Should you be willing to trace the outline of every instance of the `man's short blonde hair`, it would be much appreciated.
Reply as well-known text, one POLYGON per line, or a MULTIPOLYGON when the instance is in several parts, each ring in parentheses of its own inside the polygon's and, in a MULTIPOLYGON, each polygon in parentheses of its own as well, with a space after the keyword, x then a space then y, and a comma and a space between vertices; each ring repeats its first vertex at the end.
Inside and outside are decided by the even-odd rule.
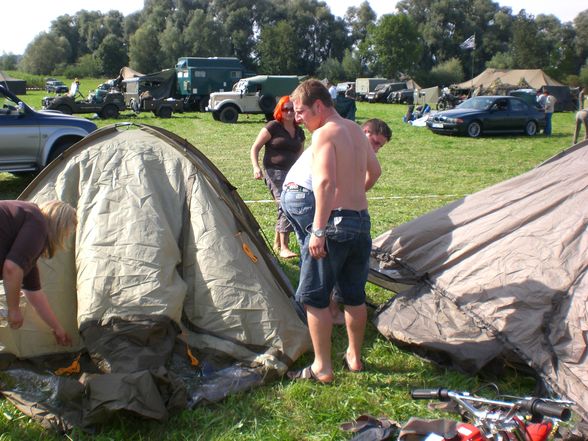
POLYGON ((299 101, 304 105, 311 107, 315 101, 319 100, 327 107, 333 107, 333 101, 328 90, 321 81, 314 79, 309 79, 300 84, 293 92, 291 96, 291 101, 299 101))

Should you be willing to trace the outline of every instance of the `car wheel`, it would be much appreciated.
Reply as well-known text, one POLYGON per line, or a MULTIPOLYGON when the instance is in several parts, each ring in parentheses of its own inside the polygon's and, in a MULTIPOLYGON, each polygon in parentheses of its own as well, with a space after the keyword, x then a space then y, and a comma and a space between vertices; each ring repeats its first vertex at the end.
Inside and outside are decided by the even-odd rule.
POLYGON ((163 106, 158 110, 158 114, 157 116, 161 118, 171 118, 173 112, 171 107, 167 106, 163 106))
POLYGON ((116 118, 119 116, 119 111, 117 107, 115 105, 109 104, 104 107, 99 114, 101 118, 107 119, 116 118))
POLYGON ((231 106, 228 106, 223 108, 220 112, 219 117, 220 121, 226 123, 236 123, 238 119, 238 111, 235 107, 231 106))
POLYGON ((70 115, 74 113, 73 112, 71 108, 69 106, 65 105, 59 105, 55 110, 59 111, 62 113, 70 115))
POLYGON ((47 164, 51 162, 60 155, 71 146, 77 142, 78 141, 72 140, 67 140, 53 146, 48 158, 47 164))
POLYGON ((220 121, 220 117, 219 112, 215 111, 213 113, 212 111, 212 116, 215 121, 220 121))
POLYGON ((526 125, 525 126, 525 134, 528 136, 533 136, 537 133, 538 127, 537 123, 534 121, 528 121, 526 125))
POLYGON ((480 136, 482 131, 480 123, 477 121, 472 121, 467 127, 467 133, 469 137, 476 138, 480 136))

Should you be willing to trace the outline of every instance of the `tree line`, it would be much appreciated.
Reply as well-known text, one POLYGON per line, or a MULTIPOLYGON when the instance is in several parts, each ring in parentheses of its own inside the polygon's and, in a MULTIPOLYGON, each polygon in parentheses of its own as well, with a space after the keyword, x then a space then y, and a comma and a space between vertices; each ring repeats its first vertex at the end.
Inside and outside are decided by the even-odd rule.
POLYGON ((368 1, 347 9, 343 18, 334 16, 325 2, 317 0, 145 0, 143 9, 126 17, 117 11, 104 12, 80 10, 73 15, 65 14, 52 21, 49 31, 38 34, 22 55, 4 54, 0 56, 0 68, 44 75, 114 77, 124 65, 145 73, 173 67, 180 56, 236 56, 249 69, 258 73, 310 75, 340 81, 372 76, 403 80, 411 77, 423 86, 460 82, 488 68, 541 68, 554 78, 567 84, 588 86, 588 9, 577 15, 572 22, 563 23, 553 15, 532 15, 523 10, 514 15, 512 10, 491 0, 400 0, 397 5, 398 12, 377 17, 368 1), (463 49, 459 46, 471 36, 475 36, 475 49, 463 49))

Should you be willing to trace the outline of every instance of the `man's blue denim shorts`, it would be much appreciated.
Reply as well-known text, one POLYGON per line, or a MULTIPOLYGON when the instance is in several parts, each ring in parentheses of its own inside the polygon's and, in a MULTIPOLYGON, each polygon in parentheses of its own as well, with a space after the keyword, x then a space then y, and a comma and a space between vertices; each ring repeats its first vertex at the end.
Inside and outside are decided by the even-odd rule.
POLYGON ((358 211, 339 209, 331 213, 326 229, 326 239, 327 257, 320 259, 314 259, 309 254, 304 256, 301 266, 299 286, 296 294, 297 300, 307 305, 318 308, 328 308, 332 289, 337 284, 341 303, 350 306, 358 306, 365 303, 365 284, 367 280, 369 268, 369 259, 372 244, 370 234, 371 223, 368 210, 358 211))

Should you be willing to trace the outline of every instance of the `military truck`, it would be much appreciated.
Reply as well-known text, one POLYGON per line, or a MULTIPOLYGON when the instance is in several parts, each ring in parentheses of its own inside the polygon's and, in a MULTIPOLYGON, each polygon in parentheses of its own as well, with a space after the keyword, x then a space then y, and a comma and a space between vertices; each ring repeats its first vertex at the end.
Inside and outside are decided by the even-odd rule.
POLYGON ((183 100, 174 98, 176 82, 176 73, 175 69, 167 69, 162 71, 122 80, 122 87, 124 95, 124 100, 127 106, 137 113, 144 111, 150 111, 156 116, 163 118, 170 118, 174 112, 183 112, 183 100))
POLYGON ((209 99, 210 93, 217 92, 231 91, 234 84, 244 77, 256 75, 252 72, 248 72, 238 58, 232 57, 182 57, 178 59, 176 67, 177 77, 177 90, 178 96, 184 98, 184 110, 195 110, 204 111, 209 99))
POLYGON ((109 119, 112 118, 118 118, 120 112, 126 110, 123 94, 115 90, 104 90, 102 94, 92 94, 86 98, 77 99, 71 95, 47 96, 42 99, 42 107, 46 110, 56 110, 65 114, 96 113, 101 118, 109 119))
POLYGON ((368 93, 373 92, 377 85, 391 82, 390 80, 383 78, 357 78, 355 83, 356 85, 355 89, 356 91, 356 99, 360 101, 365 101, 368 93))
POLYGON ((273 118, 273 113, 276 103, 282 96, 290 94, 297 86, 301 80, 298 76, 259 75, 248 78, 245 78, 236 83, 231 92, 225 92, 211 93, 209 102, 206 110, 211 112, 215 120, 227 123, 233 123, 237 122, 239 114, 264 114, 268 122, 273 118))

